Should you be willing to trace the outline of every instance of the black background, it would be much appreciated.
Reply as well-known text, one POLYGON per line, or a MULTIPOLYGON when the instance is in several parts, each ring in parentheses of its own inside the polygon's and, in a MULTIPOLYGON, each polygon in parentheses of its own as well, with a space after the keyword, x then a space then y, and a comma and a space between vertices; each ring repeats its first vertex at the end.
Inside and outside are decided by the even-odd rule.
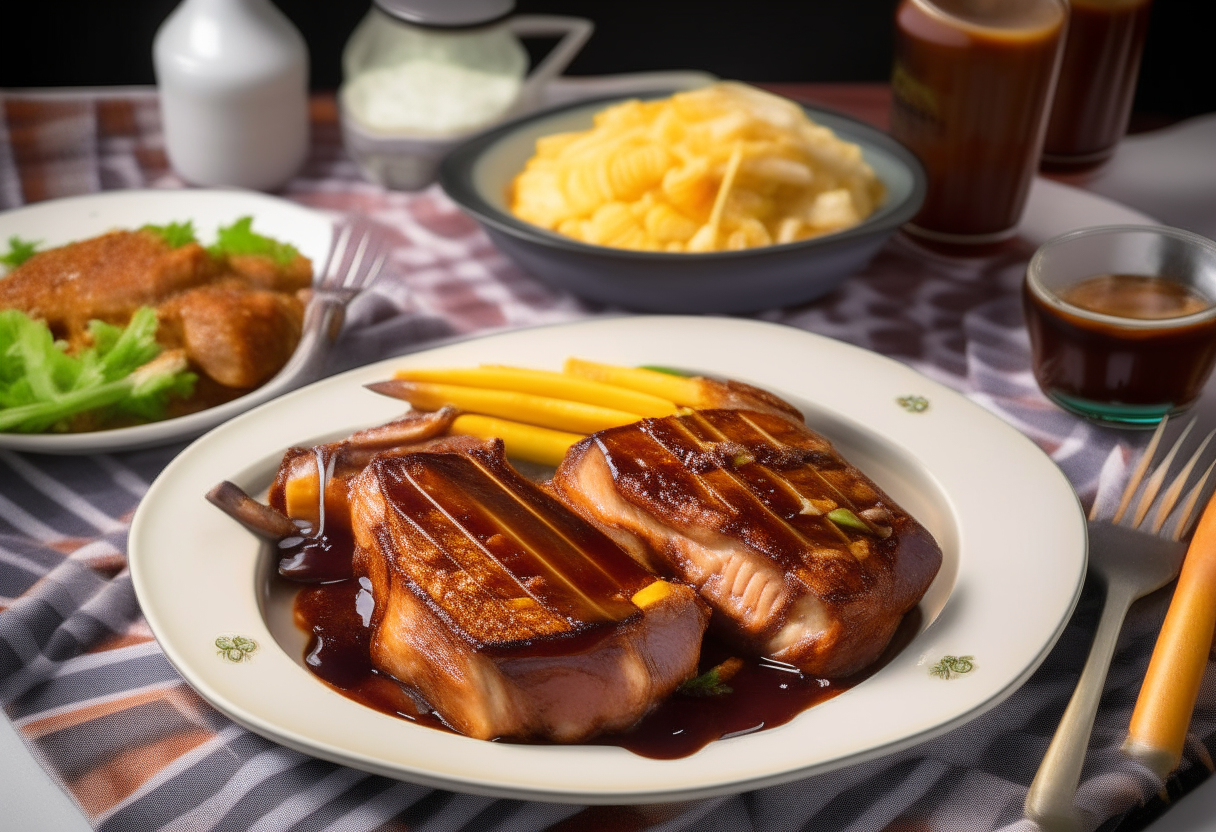
MULTIPOLYGON (((749 0, 732 4, 670 0, 548 0, 517 0, 518 12, 575 14, 595 20, 597 32, 567 72, 574 75, 669 69, 700 69, 722 77, 757 82, 885 81, 889 77, 895 0, 749 0)), ((152 84, 151 43, 156 30, 178 0, 13 0, 0 18, 0 87, 152 84)), ((1216 3, 1212 0, 1155 0, 1135 106, 1138 123, 1148 126, 1216 110, 1216 3)), ((334 90, 340 82, 340 55, 343 44, 368 7, 370 0, 273 0, 301 30, 310 48, 312 88, 334 90)))

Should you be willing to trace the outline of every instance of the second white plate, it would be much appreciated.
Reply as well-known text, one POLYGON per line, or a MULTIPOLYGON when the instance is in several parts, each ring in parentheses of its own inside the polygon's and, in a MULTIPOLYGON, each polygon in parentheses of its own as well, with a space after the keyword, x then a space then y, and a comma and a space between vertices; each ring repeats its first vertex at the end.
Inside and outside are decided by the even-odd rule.
MULTIPOLYGON (((0 214, 0 241, 14 236, 39 242, 42 250, 119 229, 135 229, 147 224, 192 221, 199 239, 205 243, 214 241, 216 229, 244 216, 253 216, 253 230, 293 245, 319 269, 323 266, 331 244, 332 224, 324 215, 282 199, 251 191, 214 189, 187 189, 179 190, 124 190, 46 201, 0 214)), ((101 453, 155 446, 190 439, 265 400, 256 389, 237 399, 202 411, 177 418, 120 429, 74 433, 21 434, 0 432, 0 448, 30 452, 65 454, 101 453)))

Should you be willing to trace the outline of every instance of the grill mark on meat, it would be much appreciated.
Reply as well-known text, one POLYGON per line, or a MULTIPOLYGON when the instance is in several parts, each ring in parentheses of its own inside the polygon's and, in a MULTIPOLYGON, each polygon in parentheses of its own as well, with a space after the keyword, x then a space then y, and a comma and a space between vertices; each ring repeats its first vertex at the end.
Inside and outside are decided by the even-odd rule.
POLYGON ((622 621, 638 613, 628 597, 653 581, 653 577, 595 532, 570 527, 565 535, 557 533, 552 523, 536 523, 537 513, 520 514, 521 498, 537 500, 542 492, 503 463, 499 466, 494 457, 500 450, 475 449, 464 454, 408 455, 382 473, 392 512, 446 553, 480 585, 510 606, 515 598, 528 597, 565 621, 572 627, 622 621))
MULTIPOLYGON (((459 558, 464 551, 457 539, 463 537, 460 528, 438 523, 426 514, 418 499, 426 497, 413 490, 393 489, 385 505, 411 532, 403 537, 409 543, 410 557, 424 563, 426 574, 420 573, 409 576, 426 592, 416 591, 450 626, 474 644, 483 645, 501 641, 512 642, 570 632, 575 628, 569 618, 556 615, 536 598, 495 558, 459 558), (536 606, 524 608, 510 603, 521 596, 532 598, 536 606), (445 607, 432 603, 437 596, 446 599, 449 605, 445 607), (489 568, 491 563, 498 567, 498 572, 489 568)), ((382 551, 392 552, 400 549, 400 543, 385 524, 376 529, 382 551)))
MULTIPOLYGON (((727 413, 716 413, 717 417, 741 422, 758 436, 763 448, 774 451, 773 457, 760 456, 756 461, 757 467, 771 474, 774 481, 782 482, 798 498, 805 496, 790 477, 799 475, 810 478, 836 497, 836 501, 852 510, 856 508, 851 499, 822 475, 821 470, 830 467, 839 467, 830 456, 819 451, 812 451, 808 454, 799 454, 795 448, 787 444, 762 428, 744 412, 734 411, 727 413), (780 474, 768 467, 775 464, 781 470, 780 474)), ((707 426, 713 428, 705 417, 700 417, 707 426)))
MULTIPOLYGON (((586 582, 594 583, 596 591, 603 593, 619 592, 623 579, 633 592, 641 589, 653 577, 639 572, 624 579, 619 568, 616 575, 605 567, 604 563, 589 555, 585 540, 576 539, 580 536, 569 527, 564 530, 558 527, 556 517, 552 512, 541 512, 536 505, 524 501, 521 491, 508 488, 502 478, 512 475, 513 471, 492 470, 483 454, 470 454, 469 459, 482 470, 488 483, 499 490, 504 497, 524 509, 535 523, 552 533, 584 566, 579 577, 586 582)), ((580 590, 570 578, 558 572, 559 576, 575 591, 587 598, 588 602, 597 606, 609 620, 618 621, 633 614, 629 607, 618 604, 611 610, 595 601, 580 590)), ((543 562, 549 567, 553 566, 536 547, 528 543, 512 529, 516 541, 529 549, 537 560, 543 562)), ((504 520, 500 520, 505 528, 510 528, 504 520)))
MULTIPOLYGON (((463 467, 468 460, 485 478, 479 482, 466 473, 446 470, 447 477, 461 484, 460 490, 443 490, 448 505, 441 503, 438 496, 406 468, 402 475, 434 508, 460 536, 488 559, 499 566, 525 596, 557 612, 569 622, 592 623, 619 621, 638 613, 634 605, 600 603, 571 580, 553 561, 546 558, 513 527, 507 513, 498 509, 503 497, 518 506, 524 503, 508 491, 474 456, 465 457, 443 457, 433 460, 429 469, 463 467), (471 527, 475 524, 491 526, 499 530, 482 540, 478 538, 471 527), (500 540, 508 534, 518 548, 489 546, 489 541, 500 540), (537 592, 537 587, 551 590, 537 592), (459 518, 453 513, 460 510, 459 518)), ((451 540, 440 544, 447 551, 460 550, 460 545, 450 546, 451 540)), ((535 520, 542 519, 531 507, 523 506, 535 520)), ((575 548, 571 541, 561 538, 571 549, 575 548)))
POLYGON ((408 547, 408 562, 392 565, 380 558, 362 558, 376 563, 380 574, 368 568, 376 599, 373 626, 379 629, 382 619, 390 610, 390 598, 401 591, 395 576, 403 577, 404 589, 444 624, 450 638, 479 650, 570 634, 573 629, 569 621, 555 615, 538 602, 524 607, 508 603, 519 595, 493 588, 496 578, 466 567, 444 550, 442 537, 434 537, 408 518, 401 517, 410 528, 395 535, 388 522, 376 524, 373 531, 377 551, 385 553, 399 552, 403 543, 408 547))
MULTIPOLYGON (((797 540, 794 550, 813 547, 812 541, 791 521, 803 515, 803 495, 790 480, 764 463, 762 459, 777 459, 806 468, 805 463, 789 452, 793 450, 759 428, 740 411, 715 411, 714 415, 741 422, 755 430, 760 442, 759 446, 737 438, 732 440, 701 413, 695 412, 684 418, 701 427, 720 444, 736 445, 744 451, 745 461, 739 465, 721 469, 722 473, 735 481, 740 487, 740 495, 755 502, 780 526, 788 530, 797 540), (783 509, 774 496, 778 491, 794 498, 796 504, 783 509)), ((834 533, 847 543, 847 539, 831 521, 824 520, 816 523, 816 528, 824 528, 834 533)), ((787 568, 795 568, 800 564, 797 559, 782 556, 787 568)))
POLYGON ((693 584, 715 610, 715 624, 745 649, 794 663, 811 674, 839 677, 859 670, 879 655, 904 614, 918 602, 940 565, 941 551, 928 533, 837 454, 829 443, 803 426, 767 413, 711 409, 605 430, 574 446, 553 478, 553 489, 589 519, 600 524, 634 554, 669 575, 693 584), (852 512, 860 529, 824 516, 838 507, 852 512))
MULTIPOLYGON (((740 477, 722 459, 720 466, 696 475, 730 510, 733 521, 727 528, 743 531, 742 518, 748 515, 749 507, 759 511, 773 522, 769 530, 775 530, 776 555, 782 558, 783 566, 792 567, 796 560, 787 553, 804 550, 811 545, 811 541, 783 517, 777 513, 740 477), (787 540, 778 540, 786 535, 787 540)), ((688 429, 687 422, 696 420, 706 427, 713 429, 703 418, 695 413, 668 424, 672 427, 679 429, 693 442, 700 444, 698 438, 688 429)), ((719 432, 715 432, 725 444, 728 439, 719 432)), ((659 433, 658 428, 648 432, 654 437, 659 433)))
POLYGON ((375 599, 370 650, 372 666, 414 688, 455 731, 486 739, 498 736, 578 741, 599 732, 625 730, 694 673, 708 612, 689 587, 658 581, 591 525, 510 467, 498 442, 452 454, 431 452, 376 456, 351 485, 352 520, 355 532, 355 573, 369 578, 375 599))
POLYGON ((455 570, 463 572, 485 592, 500 601, 506 596, 507 603, 518 599, 507 587, 512 583, 522 594, 544 609, 542 602, 529 588, 527 579, 520 574, 522 564, 505 564, 481 541, 418 483, 410 475, 406 470, 400 475, 447 523, 436 523, 433 518, 414 520, 422 513, 416 502, 406 501, 404 491, 394 490, 395 505, 403 521, 412 525, 418 535, 423 536, 452 563, 455 570), (467 566, 456 560, 451 552, 462 551, 462 547, 447 535, 461 537, 500 569, 502 573, 494 574, 479 567, 485 563, 477 558, 470 559, 473 566, 467 566), (436 538, 428 529, 443 530, 445 538, 436 538))
MULTIPOLYGON (((783 567, 790 570, 801 563, 799 554, 814 546, 812 540, 790 522, 788 517, 779 513, 753 489, 744 477, 739 476, 726 460, 720 460, 719 467, 693 473, 694 478, 713 494, 722 506, 727 518, 722 530, 744 535, 748 542, 779 559, 783 567), (752 511, 758 511, 771 522, 758 526, 747 519, 752 511)), ((716 436, 718 442, 725 443, 729 440, 701 415, 696 413, 682 416, 661 425, 646 425, 645 432, 676 458, 706 451, 700 440, 688 427, 689 422, 698 423, 716 436), (695 444, 692 448, 682 447, 677 432, 695 444)), ((748 463, 739 467, 747 468, 756 463, 748 463)), ((825 519, 822 523, 835 527, 825 519)))

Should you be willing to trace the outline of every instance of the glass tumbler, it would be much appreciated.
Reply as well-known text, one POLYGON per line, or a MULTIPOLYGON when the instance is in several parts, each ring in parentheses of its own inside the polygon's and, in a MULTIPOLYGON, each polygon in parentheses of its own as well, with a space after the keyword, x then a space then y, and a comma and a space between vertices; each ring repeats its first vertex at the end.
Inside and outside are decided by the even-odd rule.
POLYGON ((1005 239, 1015 234, 1040 158, 1044 131, 1062 49, 1067 10, 1064 0, 902 0, 896 12, 896 49, 892 83, 891 134, 918 156, 927 171, 928 185, 925 203, 904 230, 921 237, 950 244, 986 244, 1005 239))
POLYGON ((1023 294, 1024 310, 1031 343, 1034 375, 1044 394, 1062 407, 1087 418, 1112 425, 1151 427, 1167 415, 1183 411, 1199 397, 1216 361, 1216 242, 1183 230, 1157 226, 1104 226, 1073 231, 1055 238, 1041 246, 1028 265, 1023 294))
POLYGON ((1112 154, 1127 128, 1133 101, 1151 8, 1151 0, 1070 0, 1070 16, 1063 58, 1044 143, 1042 160, 1045 167, 1056 169, 1085 168, 1100 164, 1112 154))

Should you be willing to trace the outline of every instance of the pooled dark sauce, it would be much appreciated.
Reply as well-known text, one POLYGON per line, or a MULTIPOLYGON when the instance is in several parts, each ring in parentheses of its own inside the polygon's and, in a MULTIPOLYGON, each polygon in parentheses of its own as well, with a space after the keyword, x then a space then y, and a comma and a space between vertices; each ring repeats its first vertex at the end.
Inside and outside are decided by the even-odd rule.
MULTIPOLYGON (((646 758, 673 759, 689 756, 717 739, 751 733, 785 724, 807 709, 837 695, 867 678, 899 652, 919 630, 920 612, 915 609, 904 620, 881 658, 862 673, 843 680, 827 680, 804 676, 791 667, 764 659, 747 658, 741 670, 726 682, 732 692, 709 696, 692 696, 677 692, 657 707, 629 733, 598 736, 590 743, 620 747, 646 758)), ((349 698, 375 710, 439 730, 449 730, 433 711, 392 678, 380 674, 372 667, 369 654, 372 601, 369 580, 350 577, 350 542, 345 537, 346 579, 301 587, 293 604, 296 625, 311 635, 305 650, 305 663, 316 676, 349 698)), ((327 546, 298 544, 296 548, 304 565, 320 561, 327 570, 342 550, 333 540, 327 546)), ((709 635, 703 642, 699 672, 705 672, 732 656, 730 648, 709 635)), ((299 568, 282 576, 294 581, 315 573, 299 568)))
POLYGON ((299 583, 320 584, 349 580, 353 577, 351 558, 353 543, 349 531, 333 530, 314 536, 305 528, 299 536, 283 539, 278 545, 280 556, 278 567, 279 574, 285 578, 299 583))
MULTIPOLYGON (((659 759, 675 759, 689 756, 715 740, 748 734, 785 724, 806 709, 834 697, 856 683, 851 680, 843 682, 806 677, 790 666, 748 657, 741 669, 725 683, 731 692, 705 696, 695 696, 679 692, 661 703, 630 733, 594 737, 592 744, 618 746, 644 757, 659 759)), ((706 672, 733 655, 727 646, 708 636, 703 641, 699 672, 706 672)))
POLYGON ((319 678, 348 697, 370 708, 438 729, 448 730, 427 706, 413 697, 394 679, 381 675, 372 667, 369 652, 371 630, 369 626, 373 605, 368 578, 352 579, 301 588, 294 601, 294 616, 297 626, 311 635, 305 650, 305 664, 319 678))

